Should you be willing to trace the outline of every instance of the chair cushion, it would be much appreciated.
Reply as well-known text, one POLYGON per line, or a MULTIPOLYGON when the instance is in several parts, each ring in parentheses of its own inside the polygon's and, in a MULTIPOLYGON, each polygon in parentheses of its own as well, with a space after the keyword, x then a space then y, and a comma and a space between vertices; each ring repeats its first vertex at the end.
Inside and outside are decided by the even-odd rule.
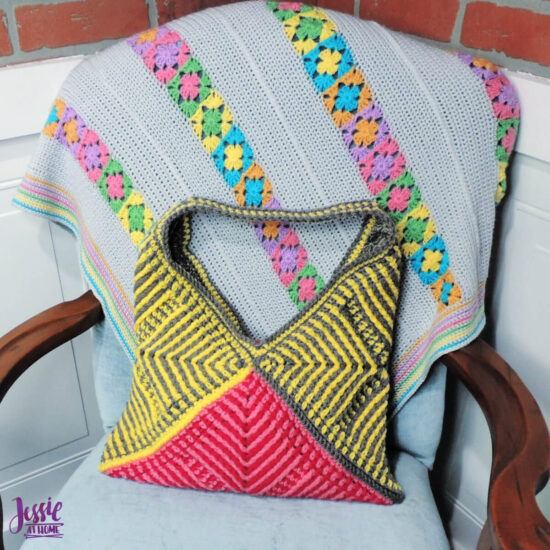
MULTIPOLYGON (((63 488, 58 498, 62 503, 61 517, 64 535, 63 539, 42 539, 41 549, 77 548, 98 550, 110 548, 125 549, 217 549, 262 550, 275 549, 326 550, 355 549, 446 550, 449 546, 430 489, 426 467, 405 452, 397 455, 394 469, 405 490, 406 497, 403 503, 390 506, 304 499, 285 499, 166 488, 102 475, 97 468, 106 437, 104 437, 63 488)), ((33 550, 34 540, 23 545, 23 550, 33 550)))
MULTIPOLYGON (((442 364, 436 363, 422 386, 393 419, 389 426, 389 437, 388 446, 406 452, 419 460, 428 468, 432 467, 441 434, 445 396, 446 369, 442 364)), ((102 419, 106 431, 110 431, 119 419, 129 397, 132 380, 132 364, 125 353, 108 323, 104 321, 93 328, 94 344, 94 375, 96 394, 102 419)))

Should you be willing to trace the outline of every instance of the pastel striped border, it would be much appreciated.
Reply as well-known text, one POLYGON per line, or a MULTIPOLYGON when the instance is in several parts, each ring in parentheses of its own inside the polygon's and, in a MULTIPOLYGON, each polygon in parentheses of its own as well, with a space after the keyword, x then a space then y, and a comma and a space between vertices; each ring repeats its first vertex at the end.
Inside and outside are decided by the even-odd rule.
POLYGON ((497 129, 496 136, 497 142, 496 155, 499 166, 499 172, 497 189, 495 195, 495 200, 498 204, 505 195, 507 188, 507 179, 506 172, 511 154, 516 140, 519 124, 520 107, 518 98, 512 84, 498 66, 484 59, 474 57, 468 54, 457 54, 459 59, 470 68, 475 75, 483 83, 486 94, 491 102, 493 113, 497 121, 497 129))
POLYGON ((339 33, 336 25, 325 12, 315 7, 295 2, 268 2, 267 6, 281 23, 284 31, 297 54, 301 57, 306 71, 339 132, 370 193, 395 222, 403 253, 423 284, 429 287, 440 311, 460 301, 462 292, 450 268, 449 255, 443 238, 437 234, 435 223, 398 143, 391 135, 391 130, 380 105, 376 100, 364 74, 355 62, 351 50, 344 37, 339 33))
POLYGON ((459 304, 445 311, 432 325, 429 331, 416 342, 392 369, 392 379, 394 390, 392 401, 394 405, 392 414, 395 415, 408 398, 417 390, 427 376, 429 367, 439 358, 449 352, 460 348, 478 336, 485 325, 484 300, 485 294, 485 287, 483 283, 478 289, 473 299, 465 303, 459 304))
POLYGON ((105 314, 110 320, 128 355, 135 361, 136 343, 134 333, 133 307, 131 302, 114 275, 107 262, 92 238, 75 199, 71 194, 52 183, 37 179, 27 174, 20 185, 13 200, 15 204, 32 212, 43 215, 52 220, 60 222, 71 230, 80 242, 80 262, 85 275, 99 297, 105 314))
MULTIPOLYGON (((177 32, 163 26, 132 35, 127 41, 132 50, 141 57, 146 67, 165 88, 171 99, 190 122, 195 135, 234 194, 237 204, 269 209, 279 209, 280 205, 275 197, 272 186, 263 169, 256 160, 252 148, 234 119, 234 115, 220 93, 215 89, 209 76, 198 59, 192 55, 189 46, 177 32)), ((273 268, 279 279, 288 292, 291 299, 300 310, 318 294, 325 284, 319 273, 309 260, 307 251, 301 242, 295 230, 287 223, 268 221, 254 224, 256 237, 271 261, 273 268)))

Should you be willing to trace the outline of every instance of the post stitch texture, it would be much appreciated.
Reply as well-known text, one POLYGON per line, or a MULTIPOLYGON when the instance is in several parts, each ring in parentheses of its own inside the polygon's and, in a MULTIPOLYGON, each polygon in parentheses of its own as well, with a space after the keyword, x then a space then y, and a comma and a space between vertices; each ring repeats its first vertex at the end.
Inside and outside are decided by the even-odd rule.
POLYGON ((131 398, 106 444, 100 469, 110 475, 169 486, 267 495, 354 500, 387 504, 403 499, 402 491, 390 473, 385 446, 389 383, 388 368, 399 287, 400 259, 393 223, 371 202, 348 203, 310 212, 260 211, 256 208, 234 207, 202 199, 191 199, 171 209, 142 244, 135 274, 136 331, 138 348, 131 398), (262 341, 254 340, 210 280, 202 264, 188 251, 191 238, 191 211, 214 210, 228 216, 256 220, 257 224, 312 221, 359 213, 365 218, 362 228, 322 293, 283 327, 262 341))

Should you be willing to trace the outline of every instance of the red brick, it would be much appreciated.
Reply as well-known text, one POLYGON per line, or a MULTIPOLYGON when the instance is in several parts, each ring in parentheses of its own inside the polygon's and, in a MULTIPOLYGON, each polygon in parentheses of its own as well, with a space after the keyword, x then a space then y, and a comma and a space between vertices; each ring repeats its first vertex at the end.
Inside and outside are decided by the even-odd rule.
POLYGON ((33 51, 44 47, 53 48, 70 45, 94 42, 106 39, 124 37, 149 27, 148 7, 145 0, 86 0, 82 1, 72 1, 60 4, 48 4, 21 6, 15 7, 15 14, 18 30, 20 46, 23 51, 33 51))
POLYGON ((451 36, 459 7, 459 0, 362 0, 360 6, 360 17, 368 19, 372 19, 393 29, 440 41, 450 42, 451 36))
MULTIPOLYGON (((193 12, 212 7, 233 3, 240 0, 156 0, 158 15, 158 23, 163 24, 174 19, 184 16, 193 12)), ((352 14, 354 9, 354 0, 312 0, 307 3, 317 5, 323 8, 336 10, 352 14)))
POLYGON ((156 0, 158 15, 158 23, 163 24, 169 21, 206 8, 219 6, 232 3, 239 0, 156 0))
POLYGON ((316 2, 306 2, 304 3, 317 4, 320 8, 324 8, 342 12, 350 14, 354 14, 354 0, 319 0, 316 2))
POLYGON ((158 16, 158 24, 162 25, 171 20, 181 17, 199 9, 200 0, 156 0, 158 16))
POLYGON ((11 55, 13 51, 12 45, 9 37, 6 19, 5 12, 0 10, 0 56, 4 56, 11 55))
POLYGON ((550 15, 538 14, 525 9, 504 7, 485 2, 476 2, 467 5, 462 30, 461 42, 465 46, 483 50, 495 50, 506 54, 512 57, 537 62, 543 65, 550 65, 550 15))

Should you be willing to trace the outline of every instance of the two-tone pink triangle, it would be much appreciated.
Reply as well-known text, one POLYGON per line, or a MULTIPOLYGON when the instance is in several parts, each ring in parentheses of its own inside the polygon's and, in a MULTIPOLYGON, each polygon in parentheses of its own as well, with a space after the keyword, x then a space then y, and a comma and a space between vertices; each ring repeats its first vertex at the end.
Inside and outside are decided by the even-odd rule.
POLYGON ((247 493, 258 495, 343 500, 391 504, 391 501, 354 476, 328 453, 316 440, 282 399, 257 372, 252 372, 242 381, 198 413, 196 417, 176 435, 151 455, 107 470, 108 475, 174 487, 247 493))

